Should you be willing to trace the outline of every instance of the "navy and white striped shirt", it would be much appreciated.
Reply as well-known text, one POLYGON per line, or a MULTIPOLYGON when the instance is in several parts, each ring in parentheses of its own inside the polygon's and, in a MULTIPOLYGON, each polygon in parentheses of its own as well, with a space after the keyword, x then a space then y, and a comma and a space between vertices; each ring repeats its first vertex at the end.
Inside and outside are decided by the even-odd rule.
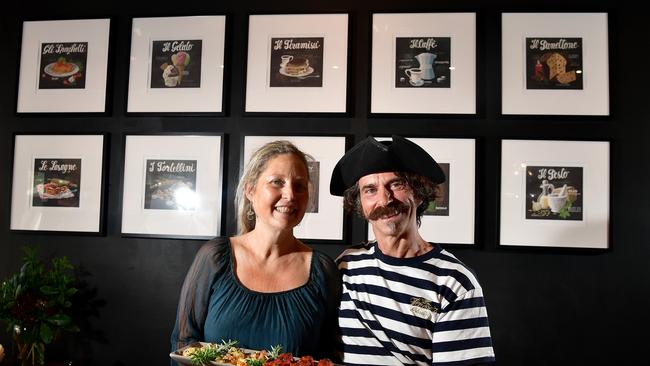
POLYGON ((342 253, 336 261, 342 274, 343 290, 339 314, 339 324, 342 335, 344 363, 352 365, 394 365, 407 364, 430 365, 462 365, 494 361, 494 357, 486 309, 481 287, 471 270, 450 253, 436 245, 426 254, 411 258, 397 258, 385 256, 373 242, 348 249, 342 253))

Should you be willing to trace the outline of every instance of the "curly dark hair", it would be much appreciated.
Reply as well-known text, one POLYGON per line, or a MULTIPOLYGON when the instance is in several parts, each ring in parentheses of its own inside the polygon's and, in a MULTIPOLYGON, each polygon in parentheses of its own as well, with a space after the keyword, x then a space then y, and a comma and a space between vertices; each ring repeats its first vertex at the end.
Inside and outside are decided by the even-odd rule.
MULTIPOLYGON (((399 172, 395 172, 397 176, 405 179, 406 184, 413 190, 416 200, 421 200, 421 204, 417 207, 416 214, 416 219, 418 227, 421 225, 421 218, 424 212, 428 207, 429 203, 437 198, 439 193, 438 184, 433 183, 429 179, 415 173, 399 172)), ((344 208, 349 213, 357 213, 360 217, 364 218, 363 211, 360 200, 360 188, 357 181, 355 185, 345 190, 344 195, 344 208)))

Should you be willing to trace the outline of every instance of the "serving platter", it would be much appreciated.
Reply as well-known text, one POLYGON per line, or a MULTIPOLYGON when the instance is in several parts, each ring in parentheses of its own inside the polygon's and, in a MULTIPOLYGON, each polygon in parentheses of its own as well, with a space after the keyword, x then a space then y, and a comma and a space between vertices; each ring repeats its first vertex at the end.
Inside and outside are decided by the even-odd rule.
MULTIPOLYGON (((211 344, 207 342, 196 342, 181 348, 169 354, 170 358, 182 365, 194 366, 190 357, 186 356, 183 356, 183 351, 187 349, 187 348, 201 346, 202 348, 211 344)), ((227 363, 223 363, 212 361, 208 364, 216 366, 233 366, 233 364, 227 363)), ((251 349, 241 348, 241 349, 247 356, 257 351, 251 349)))
MULTIPOLYGON (((214 343, 202 342, 195 342, 170 353, 169 355, 172 360, 176 361, 179 365, 196 366, 192 362, 191 358, 187 356, 183 356, 183 351, 191 347, 201 347, 214 346, 214 343)), ((314 360, 310 363, 304 364, 305 365, 312 365, 343 366, 342 365, 334 363, 330 360, 326 359, 322 359, 321 361, 314 360)), ((260 351, 245 348, 241 348, 234 346, 244 353, 246 357, 250 357, 253 354, 260 351)), ((235 364, 210 361, 206 365, 219 366, 233 366, 235 364)), ((299 357, 292 357, 291 365, 294 365, 294 363, 303 362, 299 357)), ((288 354, 280 354, 275 361, 267 361, 270 362, 278 362, 281 358, 288 354)), ((310 359, 312 357, 305 356, 310 359)), ((302 363, 298 364, 303 365, 302 363)))

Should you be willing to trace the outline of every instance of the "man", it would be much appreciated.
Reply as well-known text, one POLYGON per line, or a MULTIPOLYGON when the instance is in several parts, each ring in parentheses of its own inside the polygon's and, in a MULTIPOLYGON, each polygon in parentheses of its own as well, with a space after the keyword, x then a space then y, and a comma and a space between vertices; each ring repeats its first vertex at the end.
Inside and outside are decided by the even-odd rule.
POLYGON ((341 330, 343 347, 344 364, 385 365, 416 364, 441 365, 471 365, 495 361, 486 310, 481 287, 472 271, 439 245, 426 242, 419 233, 420 218, 436 194, 436 185, 445 181, 444 173, 432 157, 419 146, 399 136, 393 136, 391 141, 378 141, 370 137, 355 146, 344 155, 334 168, 330 188, 332 195, 344 196, 344 203, 348 211, 355 211, 370 222, 377 241, 350 248, 342 253, 337 260, 343 281, 343 291, 339 314, 339 325, 341 330))

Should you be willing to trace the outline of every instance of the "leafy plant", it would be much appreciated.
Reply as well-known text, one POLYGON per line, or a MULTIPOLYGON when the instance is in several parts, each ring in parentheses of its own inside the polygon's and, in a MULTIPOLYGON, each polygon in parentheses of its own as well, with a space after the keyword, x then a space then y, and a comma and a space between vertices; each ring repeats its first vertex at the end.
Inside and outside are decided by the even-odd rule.
POLYGON ((64 331, 78 332, 79 328, 72 322, 69 312, 72 297, 78 291, 75 287, 72 272, 74 268, 66 257, 52 259, 49 268, 37 257, 37 249, 32 247, 24 249, 23 264, 19 272, 2 281, 0 288, 0 322, 5 323, 7 331, 12 333, 14 338, 14 347, 17 359, 25 365, 31 359, 31 365, 44 364, 45 354, 45 344, 49 344, 64 331))

